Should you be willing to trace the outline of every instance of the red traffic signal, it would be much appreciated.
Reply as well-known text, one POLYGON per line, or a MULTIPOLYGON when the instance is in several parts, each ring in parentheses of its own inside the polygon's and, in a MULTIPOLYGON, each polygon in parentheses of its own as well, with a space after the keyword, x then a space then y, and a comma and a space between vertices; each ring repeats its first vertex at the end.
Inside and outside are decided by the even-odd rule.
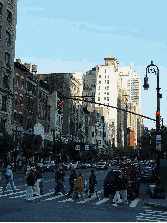
POLYGON ((58 102, 57 105, 58 103, 57 109, 58 107, 58 114, 62 114, 62 102, 58 102))
POLYGON ((156 111, 156 115, 159 116, 160 116, 160 111, 156 111))

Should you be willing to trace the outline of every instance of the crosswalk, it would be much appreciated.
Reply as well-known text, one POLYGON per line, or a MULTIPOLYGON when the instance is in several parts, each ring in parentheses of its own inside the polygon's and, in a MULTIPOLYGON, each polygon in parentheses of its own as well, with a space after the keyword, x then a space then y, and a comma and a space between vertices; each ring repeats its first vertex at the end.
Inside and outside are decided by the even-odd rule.
POLYGON ((144 212, 140 213, 136 216, 138 222, 151 222, 149 221, 154 222, 167 222, 167 211, 163 211, 153 210, 149 208, 147 209, 145 209, 144 212))
MULTIPOLYGON (((61 193, 58 194, 60 195, 54 196, 54 189, 52 189, 45 193, 45 194, 33 197, 33 201, 36 202, 45 202, 49 201, 56 200, 61 203, 70 202, 74 202, 74 200, 72 198, 68 198, 61 193)), ((98 206, 108 202, 109 204, 114 206, 118 206, 118 205, 111 202, 112 201, 111 198, 105 198, 102 196, 103 190, 100 190, 99 192, 98 190, 99 198, 97 198, 96 194, 92 195, 91 198, 86 198, 87 197, 85 193, 85 199, 84 201, 83 201, 80 194, 78 195, 79 199, 75 201, 76 203, 81 204, 83 204, 91 202, 91 205, 95 205, 98 206)), ((4 197, 8 197, 10 199, 16 199, 23 198, 23 200, 26 196, 26 192, 25 188, 20 189, 16 189, 16 190, 15 194, 11 189, 7 189, 7 190, 3 195, 2 188, 1 186, 0 189, 0 199, 4 197)), ((134 206, 135 208, 140 200, 141 199, 137 199, 133 201, 129 201, 129 207, 133 208, 134 206)))

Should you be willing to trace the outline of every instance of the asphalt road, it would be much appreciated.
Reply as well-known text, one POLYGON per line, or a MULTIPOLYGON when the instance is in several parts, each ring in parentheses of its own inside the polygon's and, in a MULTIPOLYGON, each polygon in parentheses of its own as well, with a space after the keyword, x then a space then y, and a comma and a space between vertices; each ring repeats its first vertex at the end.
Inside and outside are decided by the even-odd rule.
MULTIPOLYGON (((44 190, 45 194, 38 197, 35 197, 33 202, 26 202, 24 199, 26 195, 26 188, 25 174, 18 174, 14 175, 14 183, 17 190, 14 194, 10 189, 4 194, 0 193, 0 222, 36 222, 40 221, 45 222, 103 222, 123 222, 150 221, 150 218, 156 222, 157 216, 150 207, 144 205, 144 197, 146 188, 146 184, 141 184, 141 193, 139 199, 129 200, 127 205, 117 205, 113 204, 111 198, 104 198, 103 193, 103 183, 104 179, 108 172, 107 170, 97 170, 95 172, 97 179, 97 184, 95 189, 98 190, 100 197, 100 201, 96 197, 88 198, 83 203, 81 197, 76 201, 72 201, 72 199, 69 199, 62 195, 54 196, 53 193, 53 188, 55 187, 54 176, 54 172, 45 172, 44 175, 45 183, 44 190)), ((68 178, 70 174, 70 171, 66 171, 66 176, 64 184, 66 192, 69 192, 69 187, 68 178)), ((84 180, 88 180, 90 175, 90 169, 83 169, 81 170, 84 175, 84 180)), ((167 218, 167 212, 165 216, 164 213, 159 213, 159 217, 163 222, 163 219, 167 218)), ((3 178, 0 182, 0 189, 3 185, 5 179, 3 178)))

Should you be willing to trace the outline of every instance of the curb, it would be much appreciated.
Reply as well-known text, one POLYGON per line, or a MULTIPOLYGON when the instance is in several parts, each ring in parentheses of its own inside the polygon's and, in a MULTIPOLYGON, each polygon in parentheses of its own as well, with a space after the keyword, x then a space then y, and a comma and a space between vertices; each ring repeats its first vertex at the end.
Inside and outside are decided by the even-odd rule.
POLYGON ((156 208, 164 210, 167 210, 167 205, 161 205, 157 203, 152 203, 148 202, 150 203, 144 202, 144 206, 145 205, 156 208))

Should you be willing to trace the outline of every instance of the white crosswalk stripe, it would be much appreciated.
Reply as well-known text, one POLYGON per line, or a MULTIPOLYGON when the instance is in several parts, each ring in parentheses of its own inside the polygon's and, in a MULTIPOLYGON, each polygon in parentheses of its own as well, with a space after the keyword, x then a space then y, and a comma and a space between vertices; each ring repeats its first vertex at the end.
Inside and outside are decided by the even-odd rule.
MULTIPOLYGON (((111 201, 107 203, 113 206, 113 207, 117 207, 119 205, 117 204, 112 204, 112 200, 111 198, 104 198, 102 195, 100 198, 100 194, 105 191, 103 190, 99 191, 98 190, 99 197, 96 196, 96 193, 92 194, 93 195, 89 198, 85 197, 89 194, 84 194, 85 200, 83 201, 80 194, 78 194, 79 200, 75 201, 77 204, 82 204, 91 202, 91 204, 96 205, 98 206, 103 204, 108 201, 111 201)), ((55 196, 54 195, 54 189, 51 189, 46 193, 42 195, 36 196, 33 197, 33 200, 36 200, 40 202, 56 200, 61 203, 70 202, 74 202, 74 200, 72 198, 68 198, 61 193, 59 195, 55 196)), ((17 199, 22 198, 22 199, 26 197, 26 194, 27 190, 24 190, 16 189, 15 193, 11 190, 8 189, 4 195, 1 191, 0 194, 0 198, 5 197, 7 197, 11 199, 17 199)), ((137 206, 138 202, 142 199, 136 199, 131 202, 129 202, 129 207, 133 208, 137 206)), ((141 218, 142 214, 139 217, 138 215, 139 220, 141 218)), ((161 215, 158 217, 162 217, 161 215)), ((3 188, 2 186, 1 189, 3 188)), ((147 216, 148 218, 148 215, 147 216)))
POLYGON ((167 212, 149 209, 146 209, 143 213, 139 213, 136 217, 138 222, 139 221, 145 222, 149 221, 153 222, 152 221, 158 222, 156 221, 160 222, 158 221, 162 222, 166 222, 167 220, 167 212))

